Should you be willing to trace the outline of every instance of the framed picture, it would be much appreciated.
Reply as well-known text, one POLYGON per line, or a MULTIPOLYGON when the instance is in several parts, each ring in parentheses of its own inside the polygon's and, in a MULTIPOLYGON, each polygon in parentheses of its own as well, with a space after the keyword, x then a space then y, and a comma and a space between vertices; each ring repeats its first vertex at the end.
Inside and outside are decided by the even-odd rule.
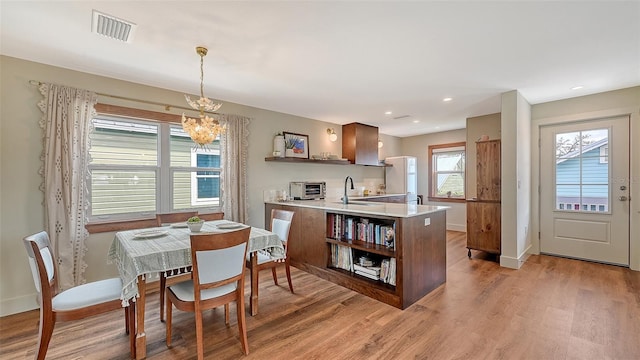
POLYGON ((308 135, 299 134, 287 132, 283 132, 284 136, 285 144, 285 157, 300 158, 309 158, 309 139, 308 135))

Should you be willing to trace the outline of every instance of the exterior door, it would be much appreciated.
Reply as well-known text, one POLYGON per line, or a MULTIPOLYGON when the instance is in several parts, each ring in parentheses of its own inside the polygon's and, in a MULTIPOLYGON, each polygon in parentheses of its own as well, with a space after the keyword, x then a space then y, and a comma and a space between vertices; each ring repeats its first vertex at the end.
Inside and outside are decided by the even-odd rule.
POLYGON ((542 127, 540 133, 540 247, 542 253, 628 266, 629 262, 629 221, 630 217, 629 188, 630 171, 629 162, 629 117, 624 117, 613 118, 542 127))

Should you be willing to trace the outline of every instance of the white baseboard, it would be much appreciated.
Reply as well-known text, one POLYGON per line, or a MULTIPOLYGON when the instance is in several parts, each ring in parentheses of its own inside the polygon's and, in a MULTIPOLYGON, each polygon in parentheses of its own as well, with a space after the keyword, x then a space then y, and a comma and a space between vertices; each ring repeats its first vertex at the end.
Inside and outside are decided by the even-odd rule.
POLYGON ((37 296, 34 292, 34 294, 28 295, 7 299, 2 300, 0 303, 0 317, 11 315, 36 309, 40 308, 37 301, 37 296))
POLYGON ((509 257, 502 255, 500 257, 500 264, 503 268, 504 267, 515 269, 519 269, 526 261, 530 255, 527 251, 531 248, 531 244, 518 258, 510 257, 509 257))

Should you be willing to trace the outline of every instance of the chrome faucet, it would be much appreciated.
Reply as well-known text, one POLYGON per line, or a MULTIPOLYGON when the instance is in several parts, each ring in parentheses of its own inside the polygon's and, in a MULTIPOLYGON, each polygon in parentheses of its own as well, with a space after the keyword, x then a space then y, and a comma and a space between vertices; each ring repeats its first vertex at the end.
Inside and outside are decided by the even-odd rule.
POLYGON ((344 189, 343 204, 348 204, 347 188, 347 184, 350 179, 351 184, 351 188, 353 191, 354 187, 353 180, 350 176, 347 176, 345 179, 344 189))

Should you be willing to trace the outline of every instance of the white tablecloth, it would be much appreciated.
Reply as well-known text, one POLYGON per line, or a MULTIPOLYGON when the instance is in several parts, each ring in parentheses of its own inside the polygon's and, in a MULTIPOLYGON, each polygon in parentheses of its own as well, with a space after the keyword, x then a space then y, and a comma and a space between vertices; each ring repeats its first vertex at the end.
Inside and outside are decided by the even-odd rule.
MULTIPOLYGON (((123 288, 121 296, 124 305, 128 300, 138 296, 137 279, 139 275, 154 274, 164 271, 182 268, 191 265, 190 244, 190 230, 186 228, 175 228, 168 226, 163 227, 140 229, 117 232, 109 250, 108 257, 109 262, 115 262, 123 283, 123 288), (152 230, 168 231, 166 235, 150 238, 137 238, 136 234, 152 230)), ((259 251, 266 251, 271 257, 276 259, 284 257, 284 247, 278 236, 271 232, 263 229, 252 227, 248 247, 248 252, 259 251)), ((233 231, 239 229, 218 229, 216 225, 232 223, 226 220, 206 221, 200 233, 214 232, 216 233, 233 231)))

